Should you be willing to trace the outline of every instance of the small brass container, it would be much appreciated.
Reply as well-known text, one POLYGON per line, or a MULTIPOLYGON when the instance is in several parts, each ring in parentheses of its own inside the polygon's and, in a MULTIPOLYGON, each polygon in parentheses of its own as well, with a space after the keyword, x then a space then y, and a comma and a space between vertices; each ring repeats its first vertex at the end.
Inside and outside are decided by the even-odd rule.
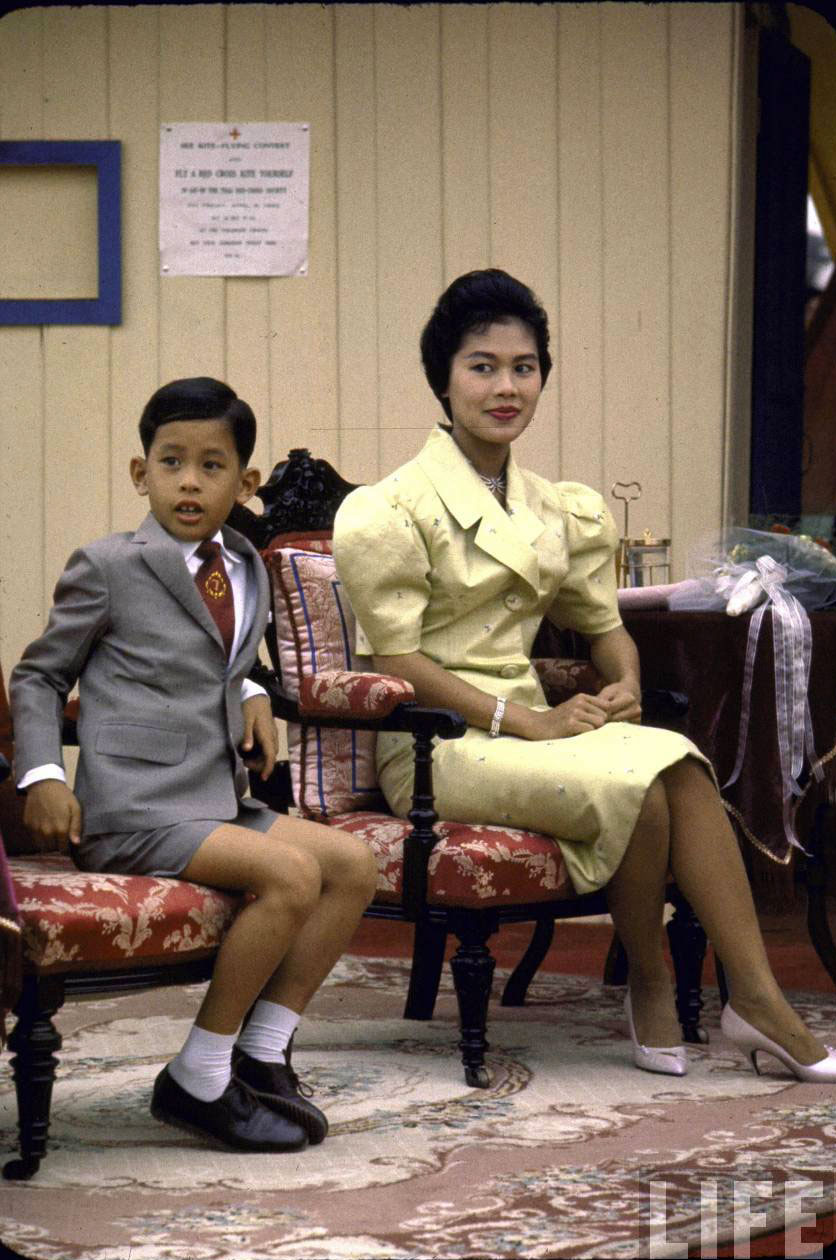
POLYGON ((670 551, 671 540, 667 538, 654 538, 649 530, 645 530, 641 538, 630 538, 629 533, 629 503, 641 497, 642 488, 640 483, 634 481, 629 483, 615 482, 611 489, 612 496, 624 503, 624 528, 616 558, 617 580, 619 587, 639 587, 670 583, 671 568, 670 551))

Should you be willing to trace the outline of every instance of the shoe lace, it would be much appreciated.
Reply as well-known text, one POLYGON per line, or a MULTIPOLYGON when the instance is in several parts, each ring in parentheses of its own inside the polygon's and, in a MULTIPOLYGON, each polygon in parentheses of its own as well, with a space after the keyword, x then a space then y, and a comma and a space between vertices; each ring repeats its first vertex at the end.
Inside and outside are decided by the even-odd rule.
POLYGON ((315 1092, 312 1087, 301 1081, 291 1064, 291 1059, 295 1035, 295 1031, 291 1036, 287 1046, 285 1057, 285 1069, 289 1083, 294 1090, 302 1097, 308 1099, 312 1098, 315 1092))
POLYGON ((292 1088, 298 1092, 300 1096, 309 1099, 313 1097, 315 1092, 311 1086, 301 1080, 295 1071, 287 1064, 286 1069, 288 1080, 292 1088))

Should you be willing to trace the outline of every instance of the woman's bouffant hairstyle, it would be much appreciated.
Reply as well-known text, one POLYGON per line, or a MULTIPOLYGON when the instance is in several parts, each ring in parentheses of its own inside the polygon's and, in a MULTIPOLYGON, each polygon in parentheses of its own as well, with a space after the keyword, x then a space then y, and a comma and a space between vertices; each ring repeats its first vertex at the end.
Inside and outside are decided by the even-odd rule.
POLYGON ((228 384, 207 377, 177 379, 159 388, 151 397, 143 410, 139 424, 139 432, 144 452, 147 456, 158 428, 167 423, 180 420, 223 420, 229 425, 241 464, 246 467, 253 452, 256 436, 256 420, 250 405, 239 398, 228 384))
POLYGON ((534 293, 525 285, 500 269, 486 269, 467 273, 454 280, 440 298, 421 336, 421 353, 424 370, 431 389, 440 402, 448 419, 452 419, 449 400, 442 396, 448 387, 451 362, 467 333, 516 318, 530 327, 535 338, 542 382, 546 383, 552 364, 548 348, 549 336, 547 315, 534 293))

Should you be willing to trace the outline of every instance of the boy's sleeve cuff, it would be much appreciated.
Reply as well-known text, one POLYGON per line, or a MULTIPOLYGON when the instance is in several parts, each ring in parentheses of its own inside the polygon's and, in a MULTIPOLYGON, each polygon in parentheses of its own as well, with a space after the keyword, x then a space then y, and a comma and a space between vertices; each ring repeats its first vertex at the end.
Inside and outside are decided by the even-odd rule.
POLYGON ((50 779, 66 783, 66 775, 64 769, 58 764, 49 763, 32 769, 23 776, 17 784, 17 789, 22 792, 38 782, 50 779))
POLYGON ((250 678, 244 678, 241 685, 241 701, 242 703, 251 698, 260 695, 267 695, 266 689, 250 678))

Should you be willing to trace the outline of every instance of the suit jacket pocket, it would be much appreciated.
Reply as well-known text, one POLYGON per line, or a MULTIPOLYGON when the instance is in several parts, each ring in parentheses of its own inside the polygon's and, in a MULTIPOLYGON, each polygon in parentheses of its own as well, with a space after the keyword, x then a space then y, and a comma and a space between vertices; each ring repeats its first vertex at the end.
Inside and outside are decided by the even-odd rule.
POLYGON ((170 765, 182 762, 186 754, 188 739, 186 732, 135 723, 105 723, 98 729, 95 746, 96 752, 110 756, 129 758, 170 765))

